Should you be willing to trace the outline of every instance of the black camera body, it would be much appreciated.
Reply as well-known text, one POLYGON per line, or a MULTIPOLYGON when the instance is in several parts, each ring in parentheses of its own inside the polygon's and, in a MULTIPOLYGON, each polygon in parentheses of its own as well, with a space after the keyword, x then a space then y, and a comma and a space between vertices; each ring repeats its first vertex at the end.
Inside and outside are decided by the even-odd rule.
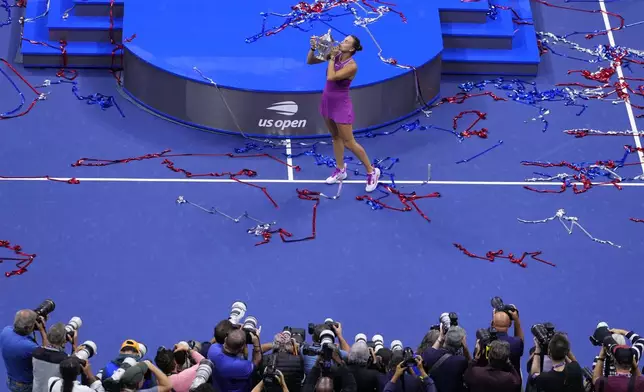
POLYGON ((505 304, 502 299, 502 298, 497 296, 491 299, 491 305, 496 312, 504 312, 509 315, 508 316, 512 317, 511 316, 510 312, 518 312, 518 309, 513 305, 509 304, 505 304))
POLYGON ((297 343, 301 345, 302 344, 303 344, 306 338, 306 330, 302 328, 296 328, 288 326, 285 326, 283 330, 284 331, 288 332, 291 334, 291 338, 297 343))
POLYGON ((476 337, 479 341, 479 345, 480 349, 483 349, 494 341, 498 339, 498 332, 493 326, 488 328, 481 328, 476 331, 476 337))
POLYGON ((55 310, 55 303, 54 301, 50 299, 45 299, 36 309, 35 307, 34 311, 37 315, 38 316, 44 318, 42 319, 47 319, 48 315, 55 310))
POLYGON ((541 347, 546 348, 549 344, 552 338, 556 332, 555 326, 551 322, 547 322, 542 324, 536 324, 531 327, 531 331, 541 347))
POLYGON ((265 369, 263 376, 263 382, 266 387, 277 386, 279 385, 279 380, 277 370, 277 354, 272 354, 269 358, 268 363, 265 369))
POLYGON ((308 333, 313 336, 315 333, 316 329, 328 329, 332 331, 340 325, 334 321, 328 320, 321 324, 308 323, 308 333))
POLYGON ((403 351, 403 355, 402 366, 405 367, 412 367, 416 365, 416 361, 413 349, 409 348, 411 347, 405 347, 403 351))

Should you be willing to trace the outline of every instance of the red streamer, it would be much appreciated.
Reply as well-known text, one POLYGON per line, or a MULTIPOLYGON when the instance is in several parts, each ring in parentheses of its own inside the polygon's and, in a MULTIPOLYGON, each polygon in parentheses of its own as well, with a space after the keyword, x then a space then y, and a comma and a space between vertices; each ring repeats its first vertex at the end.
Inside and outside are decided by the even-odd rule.
POLYGON ((62 59, 62 66, 55 75, 58 77, 67 80, 74 80, 78 76, 78 72, 76 70, 68 69, 68 56, 66 46, 67 48, 67 42, 63 40, 59 41, 60 46, 57 47, 45 42, 41 42, 28 39, 23 37, 22 40, 30 43, 31 44, 43 46, 59 50, 61 51, 62 59))
POLYGON ((478 136, 481 138, 487 138, 488 134, 487 128, 483 128, 479 131, 473 130, 472 132, 472 128, 480 121, 486 119, 487 114, 476 110, 470 110, 461 112, 453 118, 453 130, 456 131, 458 127, 458 120, 462 118, 467 114, 475 114, 477 117, 470 125, 468 128, 460 133, 460 136, 465 137, 470 137, 474 135, 478 136))
POLYGON ((65 179, 53 178, 49 176, 0 176, 0 179, 8 180, 15 179, 43 179, 54 182, 58 182, 70 184, 80 184, 80 181, 78 179, 74 178, 65 179))
POLYGON ((32 254, 23 252, 21 245, 13 245, 8 241, 4 240, 0 240, 0 248, 5 248, 10 250, 20 257, 0 257, 0 263, 7 261, 16 261, 16 268, 18 269, 9 272, 5 272, 5 275, 7 278, 15 275, 21 275, 26 272, 28 267, 32 264, 37 254, 32 254))
POLYGON ((173 162, 166 158, 171 157, 194 157, 198 156, 207 157, 250 158, 269 158, 286 166, 291 167, 296 171, 300 171, 301 167, 294 165, 290 165, 286 162, 266 153, 259 154, 237 155, 231 153, 219 154, 195 154, 191 153, 177 154, 168 154, 171 150, 167 149, 159 153, 148 154, 137 157, 126 158, 114 160, 110 160, 89 158, 81 158, 70 166, 77 167, 83 166, 90 167, 97 167, 108 166, 116 164, 123 164, 138 161, 163 158, 162 164, 172 171, 178 173, 182 173, 186 178, 205 177, 222 177, 226 176, 233 181, 255 188, 260 189, 274 206, 278 208, 277 204, 268 192, 266 187, 259 186, 236 178, 242 176, 251 178, 257 176, 257 172, 249 169, 243 169, 237 172, 227 172, 193 173, 181 168, 176 167, 173 162))
POLYGON ((474 254, 470 252, 460 244, 454 243, 453 245, 462 252, 469 257, 488 261, 493 262, 497 259, 505 259, 509 261, 513 264, 516 264, 523 268, 527 267, 525 260, 526 256, 530 256, 530 258, 534 260, 551 266, 556 267, 556 265, 550 262, 544 260, 538 257, 543 253, 541 251, 529 252, 523 252, 521 256, 517 258, 513 253, 505 255, 503 250, 493 251, 489 251, 483 256, 479 256, 474 254))
MULTIPOLYGON (((579 173, 572 176, 573 181, 582 183, 582 188, 579 188, 577 184, 573 183, 572 187, 574 194, 579 194, 584 193, 591 189, 595 185, 614 185, 618 190, 622 190, 624 188, 620 185, 620 180, 616 179, 609 181, 602 182, 594 184, 592 182, 585 174, 579 173)), ((527 166, 533 166, 545 168, 560 167, 565 167, 578 172, 582 172, 583 168, 567 162, 565 160, 558 163, 547 163, 527 162, 523 162, 522 165, 527 166)), ((524 186, 525 189, 538 193, 555 193, 557 194, 565 192, 568 187, 566 181, 563 181, 559 190, 538 189, 528 186, 524 186)), ((616 163, 613 161, 597 161, 596 164, 605 166, 610 169, 616 168, 616 163)))
POLYGON ((270 242, 274 233, 278 233, 282 242, 289 243, 301 242, 315 239, 317 234, 316 230, 317 218, 317 208, 320 203, 320 192, 312 191, 305 189, 302 190, 296 189, 299 199, 311 201, 315 202, 312 213, 312 230, 311 235, 303 238, 291 239, 292 235, 291 233, 281 228, 274 230, 268 231, 263 234, 264 240, 256 244, 256 246, 262 245, 270 242))
POLYGON ((629 218, 629 220, 630 220, 637 223, 644 223, 644 219, 634 218, 629 218))
POLYGON ((6 115, 0 115, 0 120, 4 120, 16 118, 24 116, 32 110, 38 101, 42 99, 43 95, 33 87, 33 85, 26 80, 8 61, 3 58, 0 58, 0 62, 4 63, 20 80, 25 83, 28 87, 36 96, 26 109, 21 112, 16 114, 6 115))
POLYGON ((121 85, 122 81, 120 73, 123 68, 124 60, 124 43, 128 43, 132 41, 137 36, 134 34, 128 38, 123 39, 123 43, 117 43, 114 37, 114 8, 115 0, 110 0, 109 9, 109 29, 108 31, 110 42, 114 47, 111 53, 111 58, 110 71, 116 80, 119 85, 121 85), (120 64, 119 68, 115 68, 116 59, 116 55, 120 50, 120 64))
POLYGON ((408 212, 414 210, 424 219, 431 223, 431 221, 428 216, 420 209, 416 203, 416 201, 420 199, 441 197, 440 193, 435 192, 425 195, 418 195, 414 192, 408 193, 403 193, 396 189, 388 185, 383 185, 384 188, 393 195, 397 196, 403 207, 395 207, 388 205, 383 202, 368 195, 358 196, 357 195, 356 200, 361 201, 367 200, 389 210, 403 212, 408 212))

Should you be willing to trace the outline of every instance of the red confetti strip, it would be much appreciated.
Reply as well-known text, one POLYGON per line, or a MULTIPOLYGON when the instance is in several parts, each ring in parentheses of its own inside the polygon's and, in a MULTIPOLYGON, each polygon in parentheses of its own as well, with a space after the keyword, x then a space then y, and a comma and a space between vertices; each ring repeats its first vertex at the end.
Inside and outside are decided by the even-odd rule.
POLYGON ((397 197, 403 206, 401 207, 395 207, 388 205, 383 202, 368 195, 357 196, 355 200, 362 201, 366 200, 380 206, 380 207, 394 211, 403 212, 408 212, 414 210, 422 217, 429 222, 432 222, 427 215, 420 209, 416 203, 416 200, 428 198, 436 198, 441 197, 440 193, 435 192, 425 195, 418 195, 414 192, 408 193, 403 193, 396 189, 388 185, 382 185, 386 190, 397 197))
POLYGON ((0 62, 4 63, 19 79, 27 85, 27 86, 36 96, 26 109, 21 112, 16 114, 6 115, 0 115, 0 120, 11 119, 21 117, 25 115, 30 112, 38 101, 44 99, 44 95, 37 91, 35 87, 24 78, 8 61, 3 58, 0 58, 0 62))
POLYGON ((255 188, 260 189, 274 206, 278 208, 277 204, 268 192, 266 187, 260 186, 240 180, 236 177, 242 176, 251 178, 257 176, 257 172, 249 169, 243 169, 237 172, 227 172, 193 173, 181 168, 176 167, 173 162, 166 158, 171 157, 194 157, 198 156, 205 157, 251 158, 269 158, 286 166, 291 167, 296 171, 301 171, 300 167, 295 165, 290 165, 286 162, 266 153, 259 154, 237 155, 231 153, 219 154, 194 154, 190 153, 182 154, 167 154, 172 151, 168 149, 158 153, 147 154, 137 157, 126 158, 114 160, 97 159, 89 158, 81 158, 70 166, 77 167, 83 166, 90 167, 97 167, 108 166, 116 164, 123 164, 138 161, 163 158, 162 164, 172 171, 178 173, 182 173, 186 178, 205 177, 221 177, 226 176, 233 181, 255 188))
POLYGON ((456 131, 458 127, 458 120, 462 118, 467 114, 475 114, 477 117, 470 125, 468 128, 460 133, 460 136, 465 137, 470 137, 474 135, 478 136, 481 138, 487 138, 488 134, 487 128, 483 128, 479 131, 473 130, 472 132, 472 128, 480 121, 486 119, 487 114, 476 110, 470 110, 461 112, 453 118, 453 130, 456 131))
POLYGON ((0 176, 0 179, 8 180, 15 179, 43 179, 54 182, 58 182, 70 184, 80 184, 80 181, 78 179, 74 178, 65 179, 53 178, 49 176, 0 176))
MULTIPOLYGON (((583 184, 580 189, 576 183, 571 184, 574 194, 580 194, 586 192, 596 185, 614 185, 618 190, 622 190, 623 188, 620 184, 621 180, 617 179, 593 184, 591 180, 583 173, 571 175, 571 177, 574 181, 583 184)), ((583 168, 567 162, 566 161, 562 161, 558 163, 555 163, 523 162, 522 165, 527 166, 533 166, 545 168, 560 167, 565 167, 578 172, 582 172, 583 168)), ((528 186, 524 186, 525 189, 538 193, 555 193, 557 194, 565 192, 568 187, 567 181, 563 181, 560 189, 556 190, 539 189, 528 186)), ((614 161, 597 161, 596 164, 605 166, 611 170, 617 166, 614 161)))
POLYGON ((492 92, 486 91, 481 93, 471 94, 463 92, 460 92, 453 96, 443 98, 434 106, 438 106, 445 103, 456 104, 462 104, 467 100, 471 98, 479 97, 484 96, 488 96, 494 99, 494 101, 507 101, 507 99, 496 95, 492 92))
POLYGON ((637 223, 644 223, 644 219, 634 218, 629 218, 629 220, 630 220, 637 223))
POLYGON ((267 231, 263 233, 263 240, 255 245, 257 246, 269 243, 272 238, 273 234, 278 234, 283 242, 288 243, 301 242, 316 239, 317 208, 320 203, 320 192, 312 191, 305 189, 295 189, 298 194, 298 198, 304 200, 315 201, 312 213, 312 231, 311 235, 303 238, 295 239, 291 239, 292 235, 291 233, 281 228, 274 230, 267 231))
POLYGON ((78 72, 76 70, 68 69, 68 55, 66 47, 67 47, 67 42, 63 40, 59 41, 60 46, 58 47, 52 45, 45 42, 41 42, 28 39, 23 37, 22 40, 30 43, 31 44, 43 46, 59 50, 61 51, 62 59, 62 66, 56 74, 57 77, 67 80, 74 80, 78 76, 78 72))
POLYGON ((134 34, 128 38, 124 39, 124 43, 122 43, 117 43, 114 37, 114 6, 115 0, 110 0, 109 9, 109 28, 108 32, 109 34, 110 42, 114 47, 111 53, 111 60, 110 71, 120 86, 122 83, 120 72, 122 70, 124 62, 124 44, 131 42, 135 37, 136 39, 136 34, 134 34), (120 50, 120 65, 118 69, 115 67, 116 59, 116 55, 120 50))
POLYGON ((454 243, 453 245, 458 249, 471 258, 475 258, 492 262, 496 261, 496 259, 505 259, 509 261, 513 264, 516 264, 523 268, 527 267, 525 260, 526 256, 530 256, 531 259, 538 261, 551 266, 556 267, 556 265, 550 262, 544 260, 538 257, 543 253, 541 251, 529 252, 523 252, 521 256, 517 258, 512 252, 504 256, 504 250, 493 251, 489 251, 483 256, 479 256, 474 254, 470 252, 460 244, 454 243))
POLYGON ((31 254, 23 252, 21 245, 13 245, 8 241, 4 240, 0 240, 0 248, 5 248, 10 250, 20 257, 0 257, 0 263, 7 261, 16 261, 16 268, 18 269, 9 272, 5 272, 5 275, 7 278, 15 275, 21 275, 26 272, 28 267, 32 264, 37 254, 31 254))

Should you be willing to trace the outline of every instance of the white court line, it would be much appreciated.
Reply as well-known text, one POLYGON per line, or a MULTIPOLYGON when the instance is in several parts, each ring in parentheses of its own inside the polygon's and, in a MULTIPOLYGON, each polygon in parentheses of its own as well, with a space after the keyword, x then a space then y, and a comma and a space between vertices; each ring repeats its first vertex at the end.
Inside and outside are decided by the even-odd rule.
POLYGON ((287 161, 286 159, 287 165, 287 175, 288 181, 294 181, 293 161, 291 156, 292 152, 291 147, 291 141, 290 139, 286 139, 285 143, 286 147, 287 161))
MULTIPOLYGON (((524 182, 488 181, 437 181, 403 180, 396 180, 395 183, 401 185, 419 185, 423 184, 434 185, 476 185, 499 186, 522 186, 545 187, 560 187, 562 183, 552 182, 524 182)), ((237 181, 230 179, 198 178, 87 178, 73 177, 81 182, 122 182, 131 183, 135 182, 152 183, 238 183, 237 181)), ((304 184, 326 184, 325 180, 295 180, 273 179, 243 179, 239 181, 250 183, 264 183, 285 184, 289 183, 304 184)), ((46 178, 0 178, 0 182, 4 181, 9 182, 14 181, 21 182, 44 181, 50 181, 46 178)), ((638 183, 620 183, 619 185, 625 187, 644 187, 644 182, 638 183)), ((357 184, 364 185, 364 180, 345 180, 342 184, 357 184)), ((51 180, 68 181, 70 177, 50 177, 51 180)), ((613 186, 612 184, 598 183, 592 183, 596 186, 613 186)), ((380 180, 380 183, 389 184, 392 182, 380 180)), ((572 183, 582 187, 583 183, 572 183)))
MULTIPOLYGON (((602 14, 605 26, 607 30, 607 35, 611 46, 616 46, 614 37, 607 10, 604 0, 599 0, 600 9, 603 11, 602 14)), ((639 134, 632 108, 629 102, 624 101, 628 117, 630 122, 631 130, 639 134)), ((638 152, 638 156, 641 166, 642 171, 644 174, 644 152, 638 152)), ((623 78, 624 74, 621 65, 617 65, 616 70, 619 78, 623 78)), ((639 136, 635 134, 634 138, 636 147, 641 148, 642 146, 639 136)), ((622 90, 627 94, 626 87, 622 90)))

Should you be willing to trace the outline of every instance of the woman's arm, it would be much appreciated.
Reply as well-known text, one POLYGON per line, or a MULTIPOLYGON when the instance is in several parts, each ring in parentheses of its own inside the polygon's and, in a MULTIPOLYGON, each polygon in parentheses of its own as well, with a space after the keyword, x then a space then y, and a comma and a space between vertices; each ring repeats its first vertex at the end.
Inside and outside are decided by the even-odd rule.
POLYGON ((323 61, 316 58, 314 54, 315 50, 315 38, 312 37, 310 41, 310 49, 307 54, 307 64, 311 65, 316 64, 322 63, 323 61))
POLYGON ((353 61, 347 64, 341 69, 339 71, 335 71, 335 58, 334 56, 328 61, 327 74, 327 81, 337 81, 341 80, 350 79, 354 77, 357 72, 357 64, 353 61))

